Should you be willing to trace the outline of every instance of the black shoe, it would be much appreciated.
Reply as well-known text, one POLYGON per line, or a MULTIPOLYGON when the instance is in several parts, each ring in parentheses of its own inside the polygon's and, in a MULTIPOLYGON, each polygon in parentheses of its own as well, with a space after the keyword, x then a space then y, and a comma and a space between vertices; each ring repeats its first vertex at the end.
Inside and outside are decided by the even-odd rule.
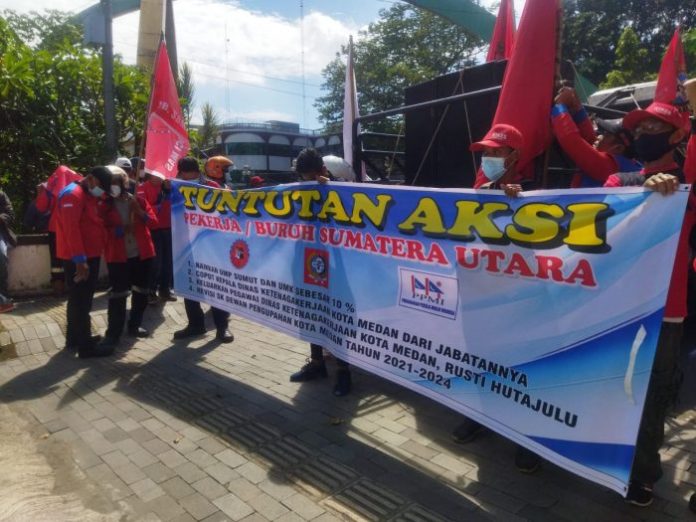
POLYGON ((311 360, 301 368, 298 372, 294 373, 290 376, 290 382, 306 382, 320 377, 323 378, 327 377, 327 370, 324 361, 316 362, 311 360))
POLYGON ((130 337, 145 338, 150 336, 150 332, 144 328, 140 327, 132 328, 134 327, 129 327, 127 333, 128 336, 130 337))
POLYGON ((689 504, 689 508, 691 511, 696 513, 696 493, 695 493, 690 497, 689 504))
MULTIPOLYGON (((630 481, 627 493, 625 498, 625 502, 641 507, 645 507, 650 506, 653 502, 653 492, 651 487, 645 484, 633 481, 630 481)), ((693 496, 689 503, 689 508, 693 510, 692 504, 694 500, 693 496)))
POLYGON ((481 424, 475 421, 465 417, 461 423, 452 431, 451 436, 454 442, 462 444, 468 443, 474 440, 483 428, 481 424))
POLYGON ((540 467, 541 461, 541 457, 527 449, 520 446, 518 446, 515 458, 515 465, 518 471, 529 474, 535 473, 540 467))
POLYGON ((230 343, 234 341, 234 336, 232 332, 226 327, 222 328, 218 328, 216 334, 216 338, 219 342, 224 343, 230 343))
POLYGON ((148 304, 151 305, 158 305, 160 302, 159 298, 158 298, 156 293, 153 292, 148 295, 148 304))
POLYGON ((338 371, 336 377, 336 382, 334 386, 333 394, 338 397, 346 396, 350 393, 351 389, 352 381, 351 374, 350 370, 343 369, 338 371))
POLYGON ((163 302, 176 302, 177 298, 175 294, 170 291, 166 291, 168 292, 160 292, 159 295, 159 299, 163 302))
POLYGON ((183 339, 205 335, 206 332, 204 327, 193 327, 189 325, 184 328, 175 332, 173 336, 175 340, 176 339, 183 339))
POLYGON ((113 355, 116 343, 111 343, 108 337, 101 342, 94 346, 88 347, 82 347, 78 348, 78 354, 79 358, 83 358, 102 357, 113 355))

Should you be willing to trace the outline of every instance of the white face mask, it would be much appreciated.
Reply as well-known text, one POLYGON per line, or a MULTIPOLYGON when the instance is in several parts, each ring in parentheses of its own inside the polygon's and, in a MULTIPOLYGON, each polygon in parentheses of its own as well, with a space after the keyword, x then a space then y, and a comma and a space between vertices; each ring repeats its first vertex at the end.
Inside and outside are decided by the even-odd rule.
POLYGON ((505 158, 483 156, 482 158, 481 167, 486 178, 493 182, 498 180, 506 173, 505 158))
POLYGON ((90 188, 89 191, 91 195, 97 198, 100 198, 105 192, 101 187, 97 186, 96 187, 90 188))
POLYGON ((110 193, 113 198, 116 198, 120 196, 121 192, 121 187, 117 185, 111 185, 110 189, 110 193))

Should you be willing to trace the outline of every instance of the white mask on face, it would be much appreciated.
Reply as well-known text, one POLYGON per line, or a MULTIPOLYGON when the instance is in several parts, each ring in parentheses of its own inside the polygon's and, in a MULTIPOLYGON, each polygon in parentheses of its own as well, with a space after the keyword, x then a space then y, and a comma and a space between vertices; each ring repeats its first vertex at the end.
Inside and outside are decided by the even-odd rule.
POLYGON ((121 192, 121 187, 117 185, 111 185, 110 189, 110 193, 112 197, 116 198, 120 196, 121 192))
POLYGON ((493 182, 498 180, 506 173, 505 158, 483 156, 482 158, 481 167, 486 178, 493 182))
POLYGON ((104 190, 100 187, 99 186, 95 186, 95 187, 89 189, 90 194, 95 197, 99 198, 104 194, 104 190))

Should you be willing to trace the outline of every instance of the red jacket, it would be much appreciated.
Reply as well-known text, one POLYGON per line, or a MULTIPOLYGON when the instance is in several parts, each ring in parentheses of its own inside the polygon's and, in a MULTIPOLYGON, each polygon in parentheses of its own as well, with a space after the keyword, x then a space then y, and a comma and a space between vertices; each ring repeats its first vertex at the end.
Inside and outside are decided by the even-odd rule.
POLYGON ((38 195, 35 202, 37 210, 41 213, 51 212, 48 228, 49 232, 56 232, 57 228, 57 217, 55 211, 57 201, 60 193, 70 183, 81 180, 82 176, 65 166, 61 165, 53 172, 46 182, 46 189, 38 195))
MULTIPOLYGON (((104 207, 104 218, 107 234, 105 257, 107 263, 125 263, 127 259, 123 225, 120 213, 114 204, 108 202, 104 207)), ((144 218, 135 217, 133 225, 133 232, 137 244, 140 260, 151 258, 155 256, 154 246, 149 229, 157 227, 157 218, 151 206, 144 198, 137 196, 137 201, 146 214, 144 218)))
POLYGON ((61 191, 58 197, 55 211, 56 221, 57 257, 66 260, 71 260, 76 263, 83 263, 89 258, 100 257, 104 249, 105 239, 105 230, 104 223, 99 210, 100 201, 89 193, 78 183, 71 183, 61 191))
MULTIPOLYGON (((689 201, 682 225, 668 292, 664 318, 685 318, 687 314, 687 299, 689 256, 689 236, 696 220, 694 211, 696 200, 692 189, 689 195, 689 201)), ((642 184, 642 181, 651 175, 662 172, 679 175, 679 166, 675 163, 669 168, 663 167, 649 170, 643 169, 640 173, 616 174, 609 176, 604 187, 616 187, 642 184), (628 184, 624 181, 628 179, 628 184)))
POLYGON ((553 107, 552 116, 552 125, 555 136, 561 147, 581 171, 573 176, 571 187, 576 188, 583 186, 583 174, 587 175, 600 187, 611 174, 622 171, 621 167, 611 154, 599 151, 593 147, 593 142, 596 137, 588 117, 584 111, 572 117, 566 107, 559 104, 553 107))
POLYGON ((137 192, 138 196, 143 197, 152 208, 157 218, 157 225, 152 227, 154 230, 171 228, 171 193, 166 193, 161 187, 147 181, 138 185, 137 192))

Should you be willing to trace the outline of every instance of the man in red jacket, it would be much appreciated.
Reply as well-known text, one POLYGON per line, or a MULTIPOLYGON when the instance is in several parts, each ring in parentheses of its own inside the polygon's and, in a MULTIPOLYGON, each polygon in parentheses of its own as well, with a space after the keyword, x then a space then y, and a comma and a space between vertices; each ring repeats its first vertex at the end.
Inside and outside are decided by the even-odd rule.
POLYGON ((49 242, 49 249, 51 260, 51 283, 56 294, 60 294, 64 291, 65 281, 63 262, 57 255, 56 237, 57 219, 56 206, 59 194, 66 186, 73 182, 81 180, 83 177, 66 166, 60 165, 49 177, 44 185, 42 184, 37 187, 37 196, 35 204, 38 212, 43 213, 50 213, 48 228, 49 242))
MULTIPOLYGON (((687 314, 687 285, 689 261, 689 236, 695 219, 696 197, 692 189, 683 223, 673 267, 667 267, 672 273, 662 326, 657 347, 637 441, 630 483, 626 498, 627 502, 643 507, 653 503, 652 486, 662 475, 659 451, 664 439, 664 424, 668 408, 675 400, 678 389, 678 365, 684 321, 687 314)), ((645 110, 634 110, 625 116, 623 125, 634 133, 636 154, 645 166, 640 172, 619 172, 608 177, 604 187, 642 186, 668 194, 677 189, 684 176, 674 157, 675 149, 689 133, 689 123, 683 112, 675 106, 667 103, 654 102, 645 110)))
POLYGON ((145 181, 138 186, 137 191, 138 195, 145 199, 154 210, 158 221, 152 228, 152 239, 156 254, 153 263, 149 285, 149 304, 155 304, 168 301, 177 301, 172 291, 173 267, 171 229, 171 188, 168 180, 164 180, 153 174, 147 174, 145 181), (159 291, 159 298, 156 296, 159 291))
POLYGON ((57 223, 56 231, 57 243, 57 256, 64 261, 66 284, 68 288, 66 348, 76 349, 80 358, 111 355, 113 347, 97 347, 100 336, 91 336, 90 313, 97 282, 101 256, 104 250, 105 236, 105 227, 99 212, 99 202, 104 194, 111 189, 111 172, 105 167, 94 167, 83 180, 69 184, 59 194, 56 207, 57 223))
MULTIPOLYGON (((174 339, 184 339, 205 334, 204 316, 200 302, 194 301, 186 298, 184 302, 188 323, 186 327, 174 333, 174 339)), ((191 157, 180 158, 178 165, 178 177, 183 180, 190 181, 215 188, 221 188, 218 183, 205 177, 200 171, 200 167, 196 159, 191 157)), ((216 336, 217 340, 223 343, 229 343, 234 340, 234 336, 228 328, 230 313, 220 309, 211 307, 214 323, 216 327, 216 336)))
POLYGON ((631 158, 633 140, 629 130, 623 128, 620 120, 596 120, 600 136, 595 133, 592 123, 573 88, 563 87, 556 97, 551 119, 554 133, 562 149, 578 167, 578 171, 574 176, 571 184, 571 188, 601 187, 610 175, 617 172, 631 172, 640 170, 642 165, 631 158))

